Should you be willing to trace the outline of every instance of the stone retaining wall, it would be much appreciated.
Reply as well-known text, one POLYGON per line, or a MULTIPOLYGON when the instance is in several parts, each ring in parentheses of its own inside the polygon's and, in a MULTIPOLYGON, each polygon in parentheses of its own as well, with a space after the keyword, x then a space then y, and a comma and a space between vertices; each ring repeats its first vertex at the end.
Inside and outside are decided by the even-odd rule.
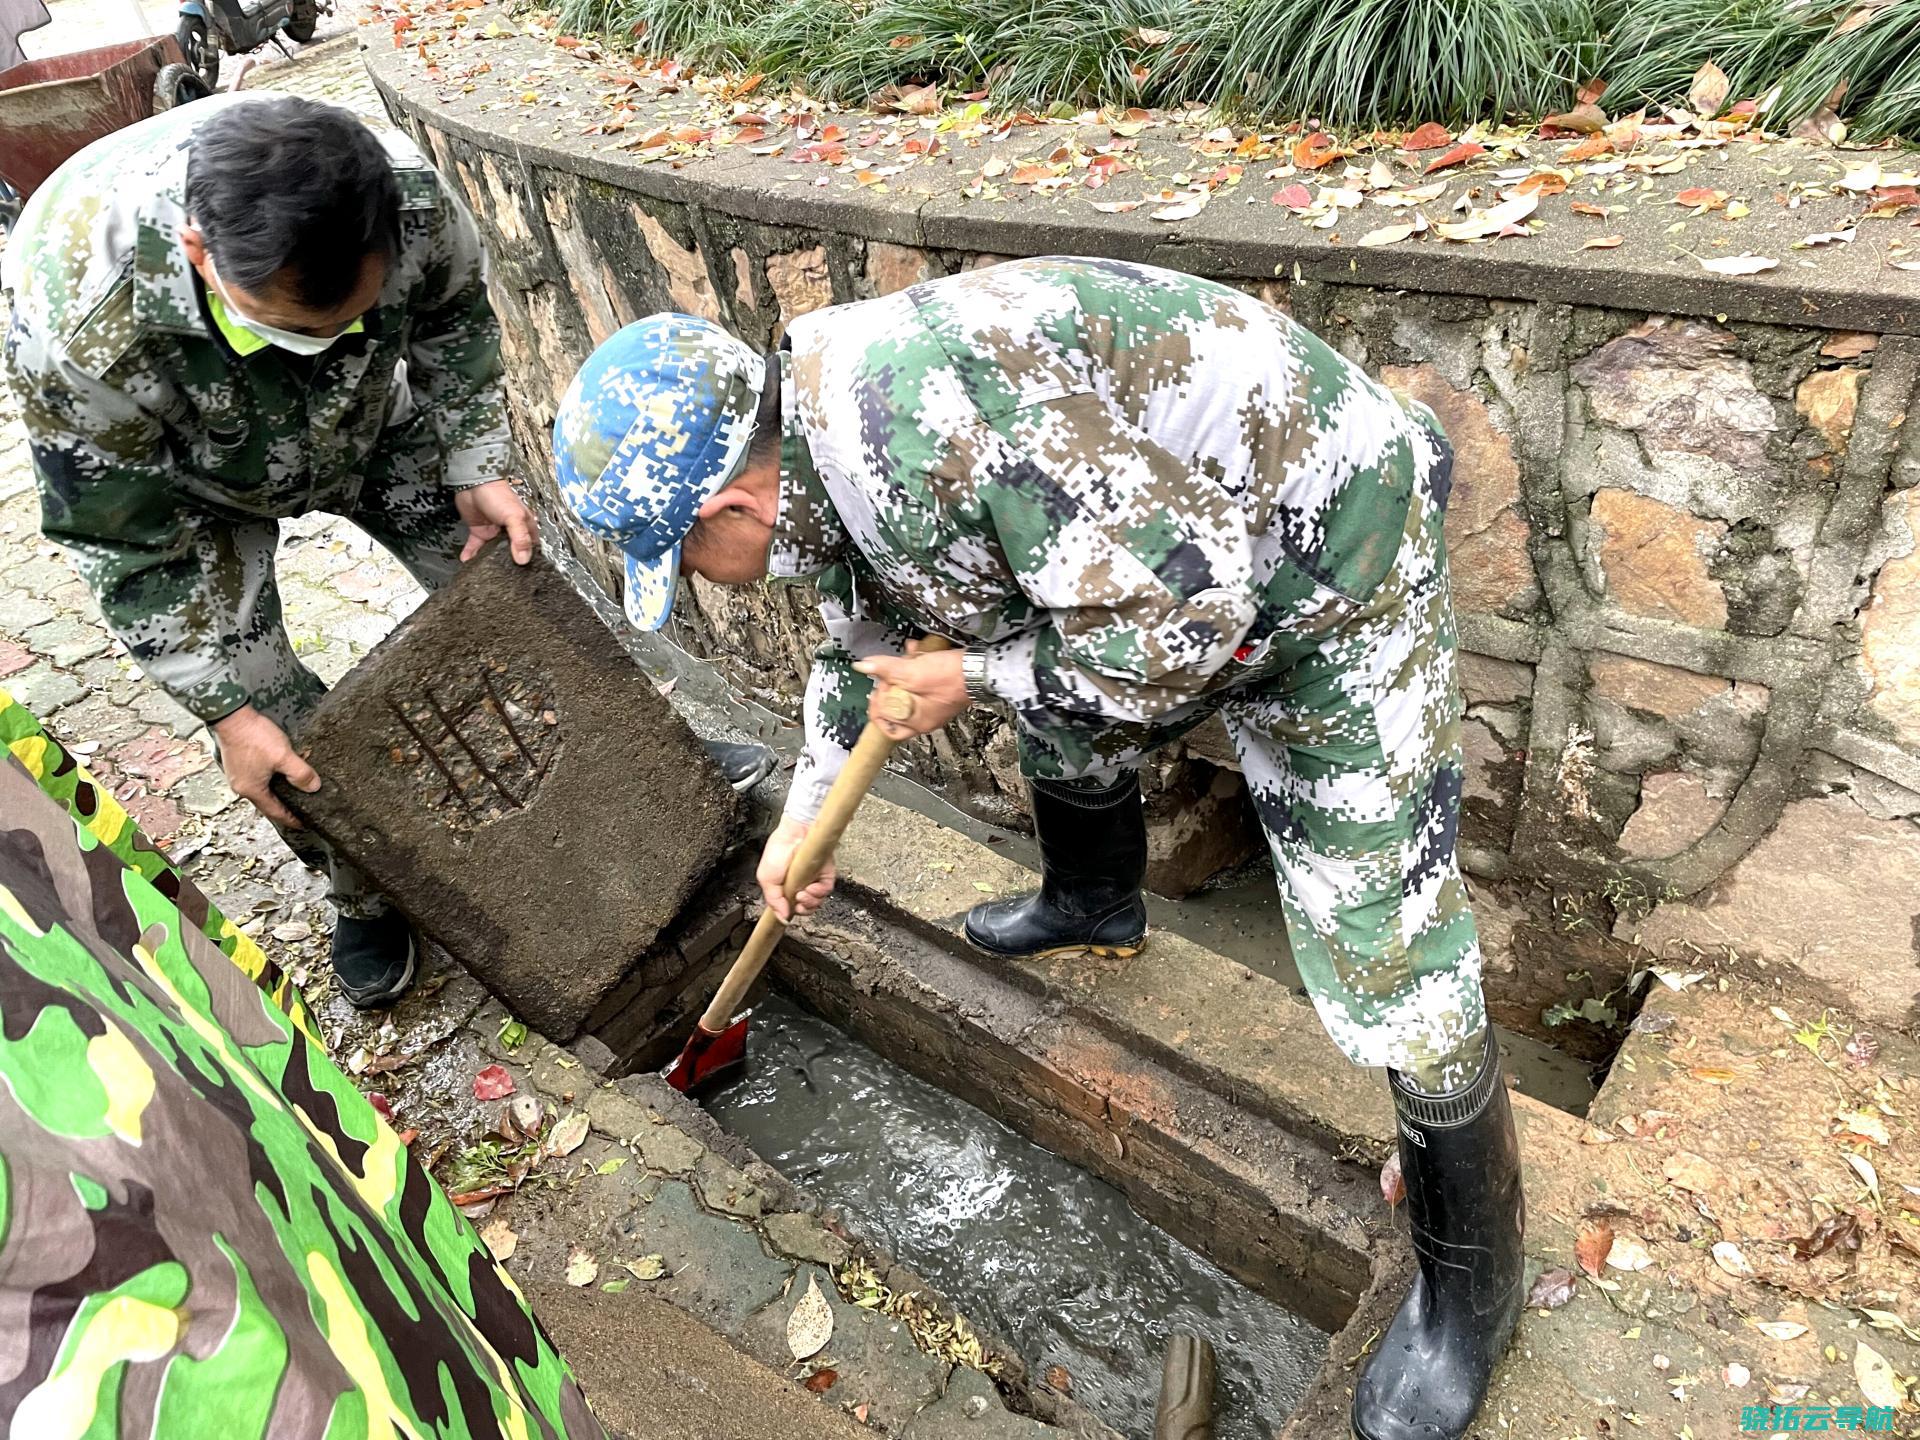
MULTIPOLYGON (((391 113, 420 139, 472 202, 493 254, 518 439, 536 488, 550 484, 546 439, 555 400, 588 350, 622 323, 666 307, 704 315, 767 347, 796 315, 1017 255, 1069 250, 1158 260, 1228 280, 1271 301, 1440 414, 1460 454, 1448 527, 1463 642, 1469 777, 1462 856, 1481 887, 1494 953, 1547 890, 1576 897, 1579 924, 1672 947, 1721 946, 1796 963, 1873 1021, 1912 1023, 1920 1014, 1920 753, 1920 427, 1904 426, 1920 363, 1910 277, 1877 298, 1869 270, 1834 279, 1644 283, 1605 255, 1517 265, 1470 246, 1389 265, 1370 250, 1277 267, 1273 239, 1177 244, 1126 216, 1055 224, 805 186, 771 188, 741 155, 648 166, 614 150, 527 137, 518 121, 446 99, 401 53, 371 62, 391 113), (1826 328, 1881 315, 1880 331, 1826 328)), ((818 629, 808 591, 796 586, 727 591, 692 582, 674 636, 769 704, 794 711, 818 629)), ((993 819, 1022 805, 1011 735, 996 715, 975 712, 922 750, 918 763, 952 795, 993 819)), ((1243 802, 1210 769, 1233 761, 1217 730, 1162 763, 1160 782, 1228 813, 1243 802)), ((1165 859, 1191 879, 1230 854, 1193 853, 1198 840, 1165 859)), ((582 546, 589 567, 611 586, 612 569, 582 546)))

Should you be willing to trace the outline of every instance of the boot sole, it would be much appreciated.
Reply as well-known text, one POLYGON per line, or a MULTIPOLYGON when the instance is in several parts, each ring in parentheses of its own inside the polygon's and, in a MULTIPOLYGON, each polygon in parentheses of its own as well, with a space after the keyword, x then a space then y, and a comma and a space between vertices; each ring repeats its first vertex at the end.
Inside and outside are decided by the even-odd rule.
POLYGON ((1146 936, 1136 943, 1120 945, 1071 944, 1035 951, 1012 952, 995 949, 982 944, 968 934, 965 942, 977 952, 1002 959, 1016 960, 1025 959, 1046 959, 1088 955, 1099 958, 1127 959, 1137 955, 1144 946, 1146 936))

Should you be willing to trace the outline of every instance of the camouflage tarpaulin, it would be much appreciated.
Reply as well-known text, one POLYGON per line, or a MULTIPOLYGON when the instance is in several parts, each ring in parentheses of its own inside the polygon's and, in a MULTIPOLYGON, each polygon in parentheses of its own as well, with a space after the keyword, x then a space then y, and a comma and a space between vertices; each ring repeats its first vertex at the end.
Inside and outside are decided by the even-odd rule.
POLYGON ((96 817, 116 805, 0 691, 10 750, 0 765, 0 1430, 35 1440, 134 1435, 170 1440, 369 1437, 602 1437, 604 1432, 510 1279, 370 1105, 242 967, 278 980, 262 957, 119 816, 102 826, 96 817), (233 937, 231 959, 205 931, 233 937))

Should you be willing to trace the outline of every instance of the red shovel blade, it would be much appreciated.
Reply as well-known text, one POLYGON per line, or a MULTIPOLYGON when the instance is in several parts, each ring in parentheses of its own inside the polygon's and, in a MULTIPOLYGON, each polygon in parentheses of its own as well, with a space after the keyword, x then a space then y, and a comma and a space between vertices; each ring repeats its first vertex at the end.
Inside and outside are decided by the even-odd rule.
POLYGON ((749 1014, 742 1014, 719 1032, 712 1032, 697 1024, 684 1049, 664 1074, 667 1082, 682 1093, 692 1093, 725 1078, 745 1065, 749 1014))

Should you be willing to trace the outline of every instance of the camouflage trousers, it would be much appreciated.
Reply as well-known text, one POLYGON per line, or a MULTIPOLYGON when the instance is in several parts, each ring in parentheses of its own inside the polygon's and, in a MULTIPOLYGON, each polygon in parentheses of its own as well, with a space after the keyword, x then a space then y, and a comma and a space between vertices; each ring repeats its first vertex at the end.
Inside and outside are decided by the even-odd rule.
MULTIPOLYGON (((232 638, 229 653, 254 706, 297 739, 298 728, 327 692, 324 682, 298 658, 285 628, 275 569, 279 521, 211 522, 201 530, 202 562, 217 583, 211 589, 232 607, 217 620, 219 630, 232 638)), ((324 497, 318 508, 344 515, 379 543, 429 592, 455 574, 467 531, 443 482, 442 446, 428 424, 419 421, 397 428, 368 461, 356 496, 324 497)), ((336 856, 322 838, 308 830, 280 828, 281 837, 300 860, 330 878, 329 896, 342 914, 367 916, 383 913, 387 904, 357 868, 336 856)))
POLYGON ((1452 1089, 1476 1069, 1486 1023, 1477 934, 1455 853, 1463 780, 1455 631, 1441 531, 1452 459, 1443 445, 1438 462, 1417 487, 1394 568, 1375 592, 1356 602, 1326 593, 1313 626, 1280 628, 1238 664, 1245 675, 1148 724, 1025 712, 1018 716, 1022 770, 1033 779, 1108 783, 1217 712, 1231 736, 1272 853, 1292 952, 1303 982, 1333 1041, 1355 1063, 1398 1069, 1429 1090, 1452 1089))

